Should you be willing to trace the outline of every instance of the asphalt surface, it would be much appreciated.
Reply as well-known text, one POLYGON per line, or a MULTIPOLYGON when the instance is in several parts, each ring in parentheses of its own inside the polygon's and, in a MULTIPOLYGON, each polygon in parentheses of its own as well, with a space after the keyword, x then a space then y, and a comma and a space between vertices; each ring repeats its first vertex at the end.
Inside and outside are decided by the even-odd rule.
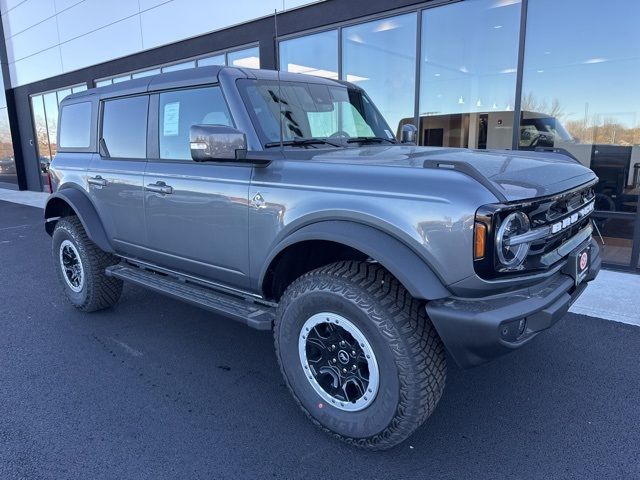
POLYGON ((266 478, 379 479, 397 478, 462 479, 639 479, 640 471, 640 328, 574 314, 521 350, 477 369, 463 371, 450 364, 447 389, 435 413, 407 442, 388 452, 370 453, 346 446, 328 437, 311 425, 291 400, 278 371, 270 335, 129 285, 116 308, 93 314, 81 314, 64 301, 52 268, 49 237, 44 233, 39 209, 0 201, 0 479, 173 479, 266 478))

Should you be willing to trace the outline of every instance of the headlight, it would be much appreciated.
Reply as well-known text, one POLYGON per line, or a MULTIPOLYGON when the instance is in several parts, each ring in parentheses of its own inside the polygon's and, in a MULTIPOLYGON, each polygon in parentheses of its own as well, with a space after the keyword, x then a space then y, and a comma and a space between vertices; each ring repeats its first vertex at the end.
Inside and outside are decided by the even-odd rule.
POLYGON ((511 245, 509 239, 517 235, 521 235, 530 231, 530 223, 527 215, 521 212, 515 212, 508 215, 502 222, 496 234, 496 247, 498 259, 502 265, 508 269, 514 269, 520 266, 524 262, 530 247, 530 243, 520 243, 516 245, 511 245))

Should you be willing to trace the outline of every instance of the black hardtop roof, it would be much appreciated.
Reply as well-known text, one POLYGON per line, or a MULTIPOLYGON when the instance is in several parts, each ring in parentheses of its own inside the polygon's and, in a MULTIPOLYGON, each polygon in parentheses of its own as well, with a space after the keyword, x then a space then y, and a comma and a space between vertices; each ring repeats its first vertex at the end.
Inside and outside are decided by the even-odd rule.
MULTIPOLYGON (((101 99, 131 95, 161 90, 207 84, 217 82, 220 76, 227 75, 237 78, 272 80, 278 80, 278 72, 274 70, 253 69, 221 66, 205 66, 164 73, 117 83, 102 87, 93 88, 66 96, 62 103, 75 103, 79 101, 97 98, 101 99)), ((347 82, 303 74, 286 72, 280 72, 280 81, 293 81, 334 85, 349 86, 355 88, 360 88, 347 82)))

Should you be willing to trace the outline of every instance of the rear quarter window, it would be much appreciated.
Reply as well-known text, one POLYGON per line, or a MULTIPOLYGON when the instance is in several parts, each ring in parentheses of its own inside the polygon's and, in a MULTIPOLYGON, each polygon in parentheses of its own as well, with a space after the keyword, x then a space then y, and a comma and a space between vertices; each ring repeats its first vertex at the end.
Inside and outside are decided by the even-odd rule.
POLYGON ((88 148, 90 145, 90 136, 91 124, 92 106, 91 102, 82 102, 63 106, 61 112, 59 131, 59 146, 63 148, 88 148))

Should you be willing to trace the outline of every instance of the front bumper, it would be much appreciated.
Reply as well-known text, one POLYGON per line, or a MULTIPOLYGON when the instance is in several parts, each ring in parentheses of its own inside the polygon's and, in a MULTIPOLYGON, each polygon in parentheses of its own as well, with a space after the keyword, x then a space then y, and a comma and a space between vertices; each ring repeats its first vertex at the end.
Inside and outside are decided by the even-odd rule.
POLYGON ((560 272, 535 286, 495 296, 469 299, 449 298, 428 302, 426 306, 427 313, 452 357, 463 369, 479 365, 516 349, 531 341, 538 333, 551 327, 565 315, 570 307, 586 288, 588 282, 595 278, 601 268, 601 258, 599 248, 595 241, 591 240, 591 265, 585 279, 576 287, 573 277, 560 272))

